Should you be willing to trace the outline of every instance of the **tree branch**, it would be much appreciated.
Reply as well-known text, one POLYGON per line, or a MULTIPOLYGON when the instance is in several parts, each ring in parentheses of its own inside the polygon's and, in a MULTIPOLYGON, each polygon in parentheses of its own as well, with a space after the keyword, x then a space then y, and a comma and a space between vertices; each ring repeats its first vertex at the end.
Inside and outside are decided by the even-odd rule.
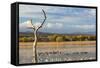
POLYGON ((44 15, 44 19, 42 23, 38 28, 37 30, 42 27, 47 17, 46 18, 46 14, 44 10, 42 9, 44 15))
POLYGON ((32 23, 32 19, 30 20, 31 22, 32 27, 35 31, 35 27, 32 23))

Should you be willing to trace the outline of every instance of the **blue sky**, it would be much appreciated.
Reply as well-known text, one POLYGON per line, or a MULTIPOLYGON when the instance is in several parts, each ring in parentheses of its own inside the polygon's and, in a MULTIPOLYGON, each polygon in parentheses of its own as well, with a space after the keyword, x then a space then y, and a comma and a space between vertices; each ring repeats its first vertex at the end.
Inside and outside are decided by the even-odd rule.
POLYGON ((85 33, 94 32, 95 34, 96 17, 96 11, 95 9, 87 8, 66 7, 48 6, 31 5, 20 5, 19 8, 19 24, 20 22, 19 26, 20 32, 31 31, 31 30, 27 28, 27 22, 31 19, 32 19, 32 23, 35 25, 40 25, 44 18, 43 14, 42 9, 44 9, 45 13, 46 11, 47 19, 43 26, 39 31, 43 32, 56 33, 85 33))

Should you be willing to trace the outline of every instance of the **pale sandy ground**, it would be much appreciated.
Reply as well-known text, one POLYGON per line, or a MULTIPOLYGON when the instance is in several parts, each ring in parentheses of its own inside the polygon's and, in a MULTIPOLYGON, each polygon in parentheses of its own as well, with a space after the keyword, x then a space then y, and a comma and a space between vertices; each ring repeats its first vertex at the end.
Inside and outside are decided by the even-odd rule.
MULTIPOLYGON (((63 61, 71 61, 86 60, 92 60, 96 58, 96 46, 95 41, 89 41, 81 42, 77 41, 79 42, 66 42, 62 43, 64 42, 57 43, 51 42, 53 43, 47 43, 41 42, 41 43, 39 42, 37 47, 37 51, 39 56, 38 57, 38 61, 39 63, 46 62, 51 62, 60 61, 58 62, 63 61)), ((27 63, 32 63, 32 42, 28 43, 20 43, 19 52, 19 62, 20 64, 27 63)))

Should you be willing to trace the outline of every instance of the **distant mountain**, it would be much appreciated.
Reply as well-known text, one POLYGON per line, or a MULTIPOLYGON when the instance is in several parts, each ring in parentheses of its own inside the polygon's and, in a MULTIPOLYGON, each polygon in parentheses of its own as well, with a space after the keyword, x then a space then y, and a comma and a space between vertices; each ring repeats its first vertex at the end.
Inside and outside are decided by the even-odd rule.
MULTIPOLYGON (((55 33, 43 32, 38 32, 38 34, 43 35, 47 35, 48 34, 49 35, 56 34, 69 35, 96 35, 96 33, 94 32, 85 32, 79 33, 81 32, 75 33, 55 33)), ((21 34, 33 34, 33 32, 29 31, 25 32, 18 32, 21 34)))
POLYGON ((96 32, 78 32, 76 33, 71 33, 74 34, 83 34, 92 35, 96 35, 96 32))
MULTIPOLYGON (((55 33, 49 33, 43 32, 39 32, 36 34, 45 35, 51 35, 55 33)), ((27 35, 25 34, 29 35, 27 34, 33 34, 33 32, 28 32, 30 31, 26 32, 19 32, 20 34, 27 35)))

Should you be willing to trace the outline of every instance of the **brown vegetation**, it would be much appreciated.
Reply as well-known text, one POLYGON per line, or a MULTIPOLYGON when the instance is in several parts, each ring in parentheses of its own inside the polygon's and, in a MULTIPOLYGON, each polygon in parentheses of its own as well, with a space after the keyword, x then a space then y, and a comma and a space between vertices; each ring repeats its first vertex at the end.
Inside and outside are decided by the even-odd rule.
MULTIPOLYGON (((38 41, 37 46, 60 46, 67 45, 65 46, 70 45, 81 45, 79 46, 83 45, 81 46, 85 45, 88 46, 89 45, 93 46, 91 45, 96 45, 96 41, 70 41, 68 42, 39 42, 38 41)), ((32 46, 33 42, 19 42, 19 47, 22 48, 32 48, 32 46)))

